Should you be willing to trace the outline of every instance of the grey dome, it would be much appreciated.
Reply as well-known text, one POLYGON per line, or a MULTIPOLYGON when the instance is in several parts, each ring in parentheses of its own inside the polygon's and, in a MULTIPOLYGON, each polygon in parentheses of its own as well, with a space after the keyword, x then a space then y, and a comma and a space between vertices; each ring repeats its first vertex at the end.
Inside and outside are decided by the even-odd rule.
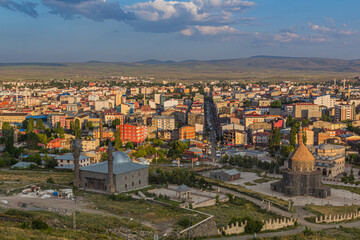
POLYGON ((115 151, 114 153, 113 151, 114 163, 115 164, 119 164, 131 162, 131 160, 127 154, 121 151, 115 151))

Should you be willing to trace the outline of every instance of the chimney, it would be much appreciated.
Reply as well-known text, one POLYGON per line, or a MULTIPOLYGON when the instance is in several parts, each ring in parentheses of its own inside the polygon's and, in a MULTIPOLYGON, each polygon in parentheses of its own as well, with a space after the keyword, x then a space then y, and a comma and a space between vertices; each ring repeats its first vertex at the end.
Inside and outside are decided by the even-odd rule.
POLYGON ((80 171, 79 168, 80 168, 79 163, 79 159, 81 150, 79 145, 78 140, 79 139, 75 138, 74 143, 74 150, 73 154, 74 160, 74 181, 73 185, 78 188, 81 187, 80 171))
POLYGON ((111 142, 111 140, 109 140, 108 149, 108 180, 107 191, 110 193, 114 193, 115 191, 114 179, 113 174, 113 148, 111 142))

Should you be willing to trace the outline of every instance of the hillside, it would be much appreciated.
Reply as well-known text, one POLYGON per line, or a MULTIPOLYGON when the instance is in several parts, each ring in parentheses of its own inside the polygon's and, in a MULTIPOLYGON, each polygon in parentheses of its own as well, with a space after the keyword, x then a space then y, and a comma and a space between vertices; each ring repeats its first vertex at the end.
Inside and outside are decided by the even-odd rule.
POLYGON ((317 81, 327 79, 348 77, 357 75, 360 70, 360 60, 351 60, 320 58, 294 57, 256 56, 255 57, 245 58, 201 61, 195 60, 189 60, 180 62, 168 61, 161 61, 153 59, 134 63, 112 63, 93 61, 82 63, 32 63, 0 64, 0 80, 12 80, 20 78, 27 80, 38 80, 54 78, 68 78, 81 80, 88 79, 93 79, 100 80, 107 79, 112 76, 126 76, 153 77, 157 79, 186 80, 194 81, 203 80, 282 80, 301 80, 305 79, 317 81))

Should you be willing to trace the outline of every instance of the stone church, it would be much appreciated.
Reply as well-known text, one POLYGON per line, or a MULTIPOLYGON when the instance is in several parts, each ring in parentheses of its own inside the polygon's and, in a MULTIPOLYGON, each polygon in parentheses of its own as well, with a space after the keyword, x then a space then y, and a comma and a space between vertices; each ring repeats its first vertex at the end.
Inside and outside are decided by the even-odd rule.
POLYGON ((75 139, 74 154, 75 165, 74 167, 75 173, 74 186, 85 189, 100 191, 111 193, 118 192, 125 192, 143 188, 148 186, 149 184, 148 166, 132 162, 128 155, 121 151, 114 151, 110 141, 108 148, 108 160, 80 168, 78 163, 80 148, 76 140, 75 139))
POLYGON ((289 165, 287 169, 283 170, 283 179, 280 181, 271 184, 271 190, 283 193, 287 196, 312 196, 320 198, 325 198, 331 195, 331 188, 327 186, 322 186, 322 175, 321 171, 315 169, 315 159, 314 157, 305 145, 302 140, 302 129, 300 129, 298 135, 298 145, 296 149, 289 155, 288 164, 289 165))

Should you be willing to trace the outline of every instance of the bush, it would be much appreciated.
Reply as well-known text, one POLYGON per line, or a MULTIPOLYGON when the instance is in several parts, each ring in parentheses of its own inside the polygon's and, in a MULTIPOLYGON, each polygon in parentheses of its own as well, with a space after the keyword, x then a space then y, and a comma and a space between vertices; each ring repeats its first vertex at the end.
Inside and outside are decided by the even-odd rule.
POLYGON ((308 226, 305 226, 305 230, 303 232, 304 236, 309 236, 313 234, 313 233, 312 229, 307 227, 308 226))
POLYGON ((55 182, 52 177, 48 177, 50 178, 47 178, 46 182, 52 184, 56 183, 55 182))
POLYGON ((8 215, 15 216, 19 216, 27 218, 31 218, 32 216, 32 214, 27 212, 15 209, 10 209, 6 211, 5 214, 8 215))
POLYGON ((110 198, 111 200, 120 202, 127 201, 131 201, 132 199, 133 198, 129 195, 121 194, 114 195, 116 194, 113 194, 109 196, 109 200, 110 198))
POLYGON ((45 230, 49 228, 48 224, 45 222, 39 219, 36 219, 32 221, 31 225, 32 229, 45 230))
POLYGON ((191 220, 190 221, 189 217, 183 217, 182 219, 178 220, 177 225, 178 225, 182 227, 186 228, 192 225, 191 220))

